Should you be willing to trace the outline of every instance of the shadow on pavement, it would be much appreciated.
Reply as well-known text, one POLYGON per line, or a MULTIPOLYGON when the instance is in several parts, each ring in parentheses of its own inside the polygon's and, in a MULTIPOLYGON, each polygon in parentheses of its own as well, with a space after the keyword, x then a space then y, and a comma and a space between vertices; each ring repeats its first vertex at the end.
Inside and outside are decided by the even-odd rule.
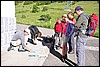
POLYGON ((65 62, 66 63, 68 64, 69 61, 72 65, 77 66, 79 66, 77 64, 69 59, 66 59, 65 62))
MULTIPOLYGON (((50 50, 50 54, 51 53, 58 58, 63 62, 62 57, 62 56, 59 52, 54 50, 50 50)), ((78 65, 69 59, 66 59, 65 62, 67 64, 70 66, 76 66, 78 65)))
MULTIPOLYGON (((47 46, 49 49, 51 54, 52 54, 58 58, 63 62, 62 57, 62 56, 59 52, 54 49, 54 40, 53 43, 47 43, 44 41, 46 37, 44 36, 40 37, 43 39, 41 40, 42 39, 38 39, 36 40, 41 41, 43 46, 47 46)), ((67 64, 70 66, 76 66, 78 65, 69 59, 66 59, 65 62, 67 64)))

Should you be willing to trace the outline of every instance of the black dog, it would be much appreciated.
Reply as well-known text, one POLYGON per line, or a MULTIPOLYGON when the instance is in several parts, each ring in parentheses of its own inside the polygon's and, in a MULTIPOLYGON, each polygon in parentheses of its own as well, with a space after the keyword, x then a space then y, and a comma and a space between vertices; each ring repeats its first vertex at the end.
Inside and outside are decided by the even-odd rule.
POLYGON ((37 39, 37 37, 41 37, 42 35, 42 34, 36 26, 32 25, 28 27, 29 31, 30 29, 31 39, 28 39, 28 43, 29 42, 36 45, 36 42, 35 44, 33 40, 37 39))

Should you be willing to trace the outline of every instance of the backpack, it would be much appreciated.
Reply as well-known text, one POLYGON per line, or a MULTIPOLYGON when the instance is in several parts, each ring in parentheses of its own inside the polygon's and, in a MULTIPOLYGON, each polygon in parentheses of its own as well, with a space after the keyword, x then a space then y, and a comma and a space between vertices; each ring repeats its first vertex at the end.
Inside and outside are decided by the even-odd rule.
POLYGON ((98 16, 96 14, 92 14, 88 19, 88 25, 86 31, 86 33, 84 33, 88 36, 93 36, 96 30, 98 23, 99 25, 98 20, 98 16))
POLYGON ((51 49, 54 49, 55 40, 53 34, 52 37, 48 35, 45 37, 43 37, 43 39, 42 43, 45 47, 46 46, 51 49))

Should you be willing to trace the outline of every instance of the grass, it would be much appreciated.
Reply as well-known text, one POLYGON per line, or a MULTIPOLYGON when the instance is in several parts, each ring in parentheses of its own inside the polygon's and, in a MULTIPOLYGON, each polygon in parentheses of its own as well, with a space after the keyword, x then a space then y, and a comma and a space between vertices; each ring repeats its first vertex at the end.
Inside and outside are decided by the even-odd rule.
MULTIPOLYGON (((65 11, 64 12, 65 4, 66 3, 59 3, 55 2, 57 3, 52 3, 48 5, 44 5, 38 6, 40 8, 40 12, 34 13, 30 12, 32 11, 33 4, 25 5, 23 5, 23 3, 18 4, 15 9, 16 9, 16 17, 17 21, 16 19, 17 23, 18 23, 30 25, 35 25, 40 27, 51 28, 53 29, 54 27, 55 21, 56 23, 56 18, 62 18, 60 17, 64 14, 67 14, 69 12, 65 11), (45 14, 49 14, 51 16, 51 20, 47 22, 41 21, 38 20, 42 14, 43 16, 45 14), (47 6, 48 8, 48 10, 44 12, 41 11, 44 6, 47 6)), ((76 2, 75 5, 70 6, 72 7, 72 12, 74 12, 75 7, 79 5, 83 7, 85 12, 89 15, 91 15, 93 13, 97 14, 99 18, 99 3, 98 5, 97 1, 78 1, 80 2, 76 2)), ((94 36, 97 37, 99 37, 99 26, 98 26, 94 36)), ((74 16, 77 17, 77 15, 74 16)))

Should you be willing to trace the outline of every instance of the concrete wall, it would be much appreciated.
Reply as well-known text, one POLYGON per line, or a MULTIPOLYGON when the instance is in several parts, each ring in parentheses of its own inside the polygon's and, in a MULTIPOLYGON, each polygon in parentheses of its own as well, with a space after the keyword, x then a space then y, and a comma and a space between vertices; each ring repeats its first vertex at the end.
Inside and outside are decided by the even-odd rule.
POLYGON ((15 10, 15 2, 13 1, 1 1, 1 50, 7 50, 7 49, 9 46, 9 44, 13 35, 14 35, 14 33, 16 30, 16 23, 15 10))
POLYGON ((1 17, 15 17, 15 4, 14 3, 16 2, 12 1, 1 1, 1 17))

